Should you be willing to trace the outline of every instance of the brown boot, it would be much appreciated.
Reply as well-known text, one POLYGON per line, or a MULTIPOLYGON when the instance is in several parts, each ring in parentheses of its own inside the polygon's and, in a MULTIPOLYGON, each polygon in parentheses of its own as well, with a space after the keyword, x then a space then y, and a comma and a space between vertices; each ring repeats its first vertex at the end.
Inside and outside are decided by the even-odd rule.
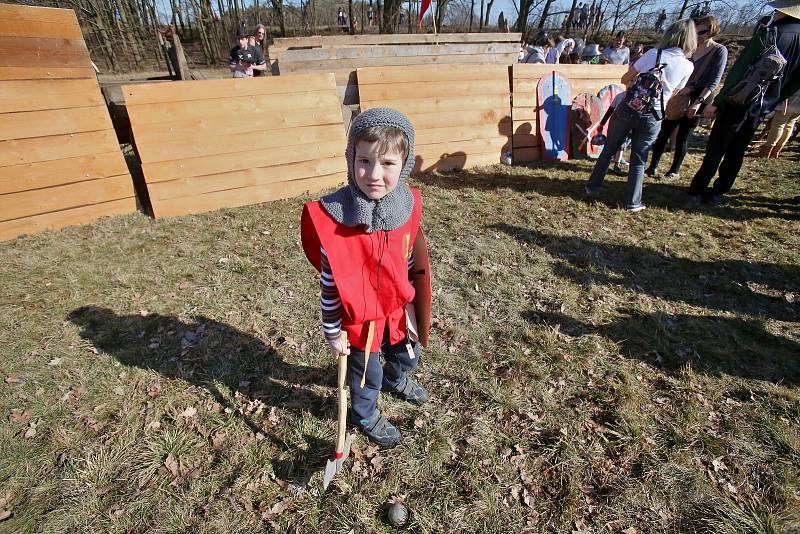
POLYGON ((777 158, 780 156, 781 148, 782 147, 776 146, 771 149, 768 157, 771 158, 777 158))
POLYGON ((757 157, 764 158, 769 158, 773 147, 767 145, 763 145, 758 149, 757 153, 757 157))

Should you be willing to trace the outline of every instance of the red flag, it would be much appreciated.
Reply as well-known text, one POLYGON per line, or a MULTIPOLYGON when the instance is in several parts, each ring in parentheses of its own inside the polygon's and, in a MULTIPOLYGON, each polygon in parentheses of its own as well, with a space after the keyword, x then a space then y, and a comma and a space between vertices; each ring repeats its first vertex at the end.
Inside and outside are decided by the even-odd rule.
POLYGON ((430 5, 431 1, 432 0, 422 0, 419 17, 419 26, 420 30, 422 27, 422 23, 424 15, 430 5))

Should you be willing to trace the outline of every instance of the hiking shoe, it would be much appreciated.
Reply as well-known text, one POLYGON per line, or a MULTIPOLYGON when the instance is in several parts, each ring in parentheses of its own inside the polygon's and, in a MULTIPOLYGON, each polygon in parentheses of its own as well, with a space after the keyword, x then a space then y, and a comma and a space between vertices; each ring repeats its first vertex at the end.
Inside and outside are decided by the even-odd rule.
POLYGON ((383 448, 392 448, 399 444, 402 438, 401 432, 376 410, 370 418, 354 421, 352 417, 352 413, 348 413, 348 421, 352 426, 356 426, 367 436, 369 440, 383 448))
POLYGON ((657 178, 657 173, 655 169, 653 169, 649 168, 645 170, 644 173, 647 177, 653 178, 657 178))
POLYGON ((646 207, 645 205, 640 203, 640 204, 633 205, 629 205, 625 207, 625 211, 631 213, 635 213, 643 210, 647 208, 646 207))
POLYGON ((621 168, 619 164, 615 164, 615 165, 612 170, 612 173, 618 176, 622 176, 626 175, 625 171, 621 168))
POLYGON ((389 391, 394 394, 403 398, 407 401, 418 406, 426 403, 429 399, 428 393, 424 387, 416 381, 406 375, 397 387, 385 387, 384 390, 389 391))
POLYGON ((722 195, 711 194, 703 198, 703 202, 709 205, 716 206, 724 204, 725 202, 722 195))
POLYGON ((596 196, 598 193, 598 191, 591 189, 588 185, 584 187, 584 190, 587 196, 596 196))
POLYGON ((689 207, 696 207, 701 204, 702 198, 700 195, 693 194, 686 191, 680 191, 675 195, 675 199, 689 207))
POLYGON ((679 173, 675 172, 668 172, 663 176, 663 180, 668 181, 675 181, 679 179, 680 177, 679 173))

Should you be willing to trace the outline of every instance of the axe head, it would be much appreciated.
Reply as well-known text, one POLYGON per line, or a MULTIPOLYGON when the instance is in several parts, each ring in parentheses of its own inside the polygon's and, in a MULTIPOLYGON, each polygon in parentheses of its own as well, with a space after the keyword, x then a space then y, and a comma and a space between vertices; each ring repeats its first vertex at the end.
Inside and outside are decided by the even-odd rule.
POLYGON ((349 456, 352 440, 352 436, 349 432, 346 436, 342 454, 340 458, 336 459, 329 459, 326 464, 323 481, 323 488, 326 489, 336 474, 341 471, 343 465, 349 456))

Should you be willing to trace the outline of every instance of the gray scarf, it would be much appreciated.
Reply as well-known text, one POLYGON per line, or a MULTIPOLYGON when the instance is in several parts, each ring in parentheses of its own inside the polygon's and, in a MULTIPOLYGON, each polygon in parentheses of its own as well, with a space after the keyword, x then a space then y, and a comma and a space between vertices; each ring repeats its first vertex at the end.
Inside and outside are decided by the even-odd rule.
POLYGON ((414 130, 407 118, 400 112, 387 108, 372 108, 358 115, 351 124, 346 151, 348 170, 348 185, 332 193, 321 198, 321 204, 336 221, 347 226, 364 225, 367 234, 380 230, 393 230, 405 224, 410 217, 413 206, 413 196, 405 181, 415 166, 414 145, 414 130), (384 197, 378 200, 369 199, 359 188, 355 180, 354 168, 355 158, 355 141, 357 134, 366 128, 379 125, 397 127, 405 133, 408 141, 408 154, 404 163, 396 188, 384 197))

